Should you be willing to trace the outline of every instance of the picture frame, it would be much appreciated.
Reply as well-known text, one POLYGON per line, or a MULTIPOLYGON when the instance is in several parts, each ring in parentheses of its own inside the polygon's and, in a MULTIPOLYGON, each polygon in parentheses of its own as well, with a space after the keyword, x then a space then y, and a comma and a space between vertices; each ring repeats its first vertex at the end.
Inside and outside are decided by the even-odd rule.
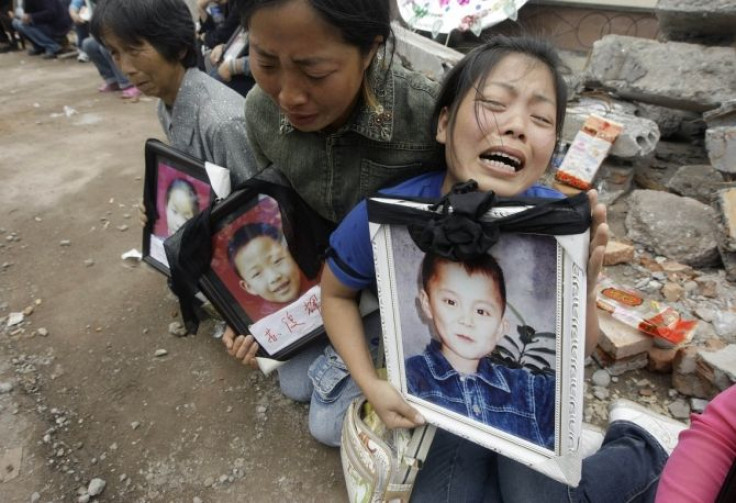
POLYGON ((235 31, 226 44, 222 53, 222 61, 227 61, 241 57, 246 49, 248 44, 248 36, 247 32, 243 26, 239 26, 235 31))
MULTIPOLYGON (((287 215, 298 210, 273 194, 255 188, 239 190, 213 209, 211 219, 212 237, 210 266, 200 279, 199 285, 202 292, 236 333, 251 333, 259 344, 259 356, 279 360, 286 359, 325 334, 321 314, 320 278, 323 265, 321 254, 329 234, 328 229, 316 215, 311 226, 298 219, 310 218, 301 207, 300 215, 287 215), (314 234, 296 234, 294 229, 310 229, 314 234)), ((290 190, 282 194, 296 194, 290 190)))
POLYGON ((145 145, 144 203, 146 210, 147 221, 143 230, 143 260, 165 276, 170 277, 169 265, 164 249, 164 240, 179 229, 184 222, 209 206, 215 199, 215 195, 210 185, 204 162, 186 154, 155 139, 148 139, 145 145))
MULTIPOLYGON (((571 235, 503 234, 488 252, 492 259, 481 258, 468 262, 452 262, 421 251, 407 226, 369 223, 373 245, 388 378, 412 407, 416 408, 428 422, 524 464, 566 484, 577 486, 582 466, 579 451, 583 414, 586 272, 589 232, 571 235), (537 431, 549 433, 543 438, 535 437, 522 415, 504 412, 522 407, 525 402, 511 398, 521 396, 534 400, 537 431), (490 262, 499 265, 505 285, 505 309, 497 276, 488 272, 490 262), (442 312, 449 304, 469 317, 483 313, 486 318, 452 318, 442 312), (488 356, 486 347, 468 352, 470 342, 493 344, 488 334, 495 334, 495 350, 488 356), (514 393, 508 391, 531 382, 535 384, 514 393), (497 318, 498 328, 481 324, 497 318), (459 389, 473 389, 469 400, 459 389), (478 299, 493 301, 479 306, 478 299)), ((530 207, 494 207, 482 220, 494 220, 530 207)), ((373 197, 375 201, 430 211, 429 204, 373 197)))

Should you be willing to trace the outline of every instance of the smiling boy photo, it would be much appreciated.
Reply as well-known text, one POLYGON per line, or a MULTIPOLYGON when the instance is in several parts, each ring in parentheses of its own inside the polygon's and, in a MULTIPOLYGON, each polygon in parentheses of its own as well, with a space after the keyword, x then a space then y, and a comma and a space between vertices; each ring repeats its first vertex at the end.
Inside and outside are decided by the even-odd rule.
POLYGON ((408 391, 410 395, 423 399, 474 420, 499 429, 549 449, 554 449, 555 415, 555 375, 535 374, 525 369, 506 367, 493 362, 488 358, 503 334, 505 326, 503 319, 506 307, 506 288, 503 272, 492 255, 485 255, 473 260, 454 262, 431 253, 426 254, 422 262, 419 301, 423 315, 430 325, 432 339, 421 354, 408 358, 405 365, 408 391))

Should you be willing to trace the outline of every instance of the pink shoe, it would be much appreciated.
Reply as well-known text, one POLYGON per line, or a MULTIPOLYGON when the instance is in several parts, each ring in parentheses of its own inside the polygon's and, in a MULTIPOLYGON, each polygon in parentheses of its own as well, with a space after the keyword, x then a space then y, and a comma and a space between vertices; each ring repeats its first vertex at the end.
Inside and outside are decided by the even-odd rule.
POLYGON ((136 99, 143 93, 135 86, 130 86, 122 91, 121 98, 124 99, 136 99))
POLYGON ((120 90, 120 86, 116 83, 103 83, 99 88, 98 86, 98 91, 103 93, 110 92, 114 92, 120 90))

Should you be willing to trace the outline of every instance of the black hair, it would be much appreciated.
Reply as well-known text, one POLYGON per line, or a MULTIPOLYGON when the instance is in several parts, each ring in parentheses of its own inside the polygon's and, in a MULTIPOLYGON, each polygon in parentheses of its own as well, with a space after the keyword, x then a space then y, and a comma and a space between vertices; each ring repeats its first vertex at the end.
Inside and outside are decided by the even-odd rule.
POLYGON ((193 209, 193 215, 197 215, 199 212, 199 198, 193 184, 186 180, 181 178, 175 178, 169 185, 166 192, 166 197, 165 199, 167 206, 169 201, 171 193, 175 190, 183 190, 186 192, 193 209))
POLYGON ((190 10, 184 0, 101 0, 95 7, 90 24, 90 31, 94 37, 104 43, 104 35, 109 32, 113 34, 125 44, 134 47, 146 41, 168 62, 180 62, 186 69, 197 65, 195 27, 190 10))
POLYGON ((453 134, 457 110, 465 95, 474 88, 478 94, 484 87, 486 78, 501 60, 510 55, 524 55, 537 60, 548 68, 553 78, 556 98, 556 135, 559 140, 565 118, 567 97, 567 86, 563 76, 566 69, 553 45, 544 39, 531 36, 514 36, 494 35, 482 45, 472 50, 446 74, 433 112, 433 125, 435 134, 441 113, 446 108, 449 114, 448 133, 453 134))
MULTIPOLYGON (((386 78, 393 56, 395 44, 391 43, 394 36, 391 24, 391 0, 234 0, 239 11, 242 24, 247 28, 254 13, 260 9, 277 7, 292 1, 303 1, 307 3, 329 24, 337 29, 346 43, 358 48, 362 55, 367 55, 373 48, 377 37, 381 37, 383 41, 383 58, 387 63, 384 69, 383 78, 386 78), (385 52, 390 49, 389 55, 385 52)), ((368 105, 375 106, 375 96, 364 78, 363 95, 368 105)))
POLYGON ((249 243, 253 239, 264 236, 272 239, 276 242, 281 244, 284 240, 282 232, 276 227, 272 225, 264 223, 251 223, 243 226, 234 233, 228 245, 228 256, 229 260, 239 277, 243 279, 234 262, 235 258, 239 251, 249 243))
POLYGON ((476 258, 457 262, 451 260, 440 256, 430 251, 426 253, 422 262, 421 275, 423 289, 429 295, 428 285, 430 281, 437 273, 437 265, 454 263, 462 266, 468 275, 477 274, 482 274, 490 278, 498 288, 502 304, 502 312, 505 312, 506 302, 506 291, 504 275, 502 270, 494 257, 487 253, 476 258))

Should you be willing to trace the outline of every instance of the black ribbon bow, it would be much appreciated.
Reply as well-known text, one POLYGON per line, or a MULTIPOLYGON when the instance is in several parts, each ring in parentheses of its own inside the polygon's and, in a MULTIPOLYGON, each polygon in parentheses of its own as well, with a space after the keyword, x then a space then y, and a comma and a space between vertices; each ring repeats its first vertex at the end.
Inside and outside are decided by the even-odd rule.
POLYGON ((499 240, 501 232, 528 233, 554 235, 580 234, 591 226, 591 214, 589 201, 585 192, 571 198, 559 199, 525 198, 513 199, 497 198, 493 191, 479 192, 477 182, 471 180, 454 185, 449 193, 438 201, 421 198, 411 198, 395 196, 379 196, 384 199, 430 203, 429 211, 383 201, 372 198, 366 203, 370 222, 394 225, 406 225, 417 246, 425 253, 430 251, 445 258, 455 261, 464 261, 484 255, 499 240), (513 207, 528 206, 530 208, 502 217, 490 219, 486 216, 491 208, 513 207))

